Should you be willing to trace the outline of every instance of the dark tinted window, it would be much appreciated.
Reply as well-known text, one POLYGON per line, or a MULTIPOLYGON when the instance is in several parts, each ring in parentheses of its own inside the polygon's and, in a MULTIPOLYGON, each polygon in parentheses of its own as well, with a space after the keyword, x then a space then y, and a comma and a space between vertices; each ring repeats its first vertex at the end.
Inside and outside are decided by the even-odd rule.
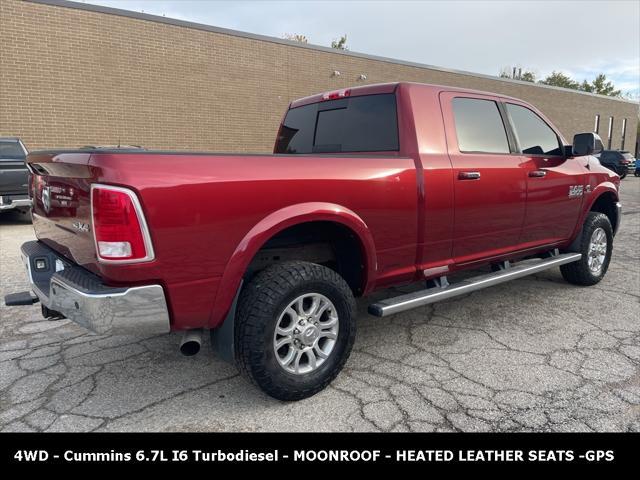
POLYGON ((25 154, 23 150, 17 141, 0 141, 0 159, 25 159, 25 154))
POLYGON ((506 132, 496 102, 488 100, 465 98, 454 98, 452 103, 459 149, 462 152, 510 153, 506 132))
POLYGON ((285 118, 275 148, 275 153, 288 153, 292 154, 388 151, 395 151, 399 149, 395 94, 381 94, 339 99, 312 104, 290 109, 285 118))
POLYGON ((561 155, 558 138, 556 134, 539 116, 529 109, 515 104, 506 104, 509 113, 513 123, 516 135, 518 139, 523 153, 528 154, 536 154, 561 155))

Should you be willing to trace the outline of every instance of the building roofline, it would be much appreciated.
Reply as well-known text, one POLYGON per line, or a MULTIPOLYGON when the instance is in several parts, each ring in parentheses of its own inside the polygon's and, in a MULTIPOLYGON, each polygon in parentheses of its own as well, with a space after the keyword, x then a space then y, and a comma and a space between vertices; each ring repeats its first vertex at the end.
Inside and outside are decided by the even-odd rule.
POLYGON ((304 43, 258 34, 251 33, 161 16, 104 6, 65 0, 25 0, 32 3, 89 11, 93 12, 126 17, 134 19, 153 22, 240 37, 284 45, 296 48, 309 49, 334 54, 366 59, 431 70, 499 81, 531 87, 551 89, 568 93, 591 96, 598 98, 639 105, 640 103, 631 100, 575 90, 512 79, 454 69, 447 68, 375 55, 367 54, 304 43))

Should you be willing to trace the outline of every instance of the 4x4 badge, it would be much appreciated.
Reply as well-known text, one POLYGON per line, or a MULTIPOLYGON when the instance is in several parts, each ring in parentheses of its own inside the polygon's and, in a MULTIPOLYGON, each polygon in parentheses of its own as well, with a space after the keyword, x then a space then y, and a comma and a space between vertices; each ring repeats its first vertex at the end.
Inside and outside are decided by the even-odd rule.
POLYGON ((88 224, 79 222, 75 221, 77 222, 73 222, 72 226, 76 229, 81 231, 84 232, 89 232, 90 229, 88 224))

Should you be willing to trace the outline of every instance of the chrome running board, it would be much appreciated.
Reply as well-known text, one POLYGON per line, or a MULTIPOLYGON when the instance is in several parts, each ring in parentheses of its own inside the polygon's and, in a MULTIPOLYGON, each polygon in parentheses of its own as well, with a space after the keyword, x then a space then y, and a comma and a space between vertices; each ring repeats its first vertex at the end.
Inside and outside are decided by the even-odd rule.
POLYGON ((547 269, 580 260, 582 255, 578 253, 572 253, 558 254, 554 252, 548 257, 522 261, 515 265, 503 262, 499 271, 467 279, 455 284, 449 284, 443 276, 437 283, 437 286, 392 298, 386 299, 369 305, 368 311, 372 316, 383 317, 472 292, 543 271, 547 269))

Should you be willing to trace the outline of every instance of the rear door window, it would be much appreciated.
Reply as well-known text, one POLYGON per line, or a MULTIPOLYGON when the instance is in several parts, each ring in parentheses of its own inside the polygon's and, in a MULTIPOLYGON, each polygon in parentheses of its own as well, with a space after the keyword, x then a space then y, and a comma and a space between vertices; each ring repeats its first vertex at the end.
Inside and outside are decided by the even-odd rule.
POLYGON ((276 144, 275 153, 299 154, 320 153, 397 151, 399 147, 395 94, 379 94, 337 99, 298 107, 289 110, 282 125, 276 144))
POLYGON ((470 153, 510 153, 506 131, 496 101, 472 98, 459 97, 452 100, 452 105, 459 148, 459 152, 470 153))
POLYGON ((561 149, 558 137, 554 131, 546 122, 530 109, 516 104, 507 103, 506 107, 512 122, 522 153, 533 155, 560 155, 563 153, 561 149))

